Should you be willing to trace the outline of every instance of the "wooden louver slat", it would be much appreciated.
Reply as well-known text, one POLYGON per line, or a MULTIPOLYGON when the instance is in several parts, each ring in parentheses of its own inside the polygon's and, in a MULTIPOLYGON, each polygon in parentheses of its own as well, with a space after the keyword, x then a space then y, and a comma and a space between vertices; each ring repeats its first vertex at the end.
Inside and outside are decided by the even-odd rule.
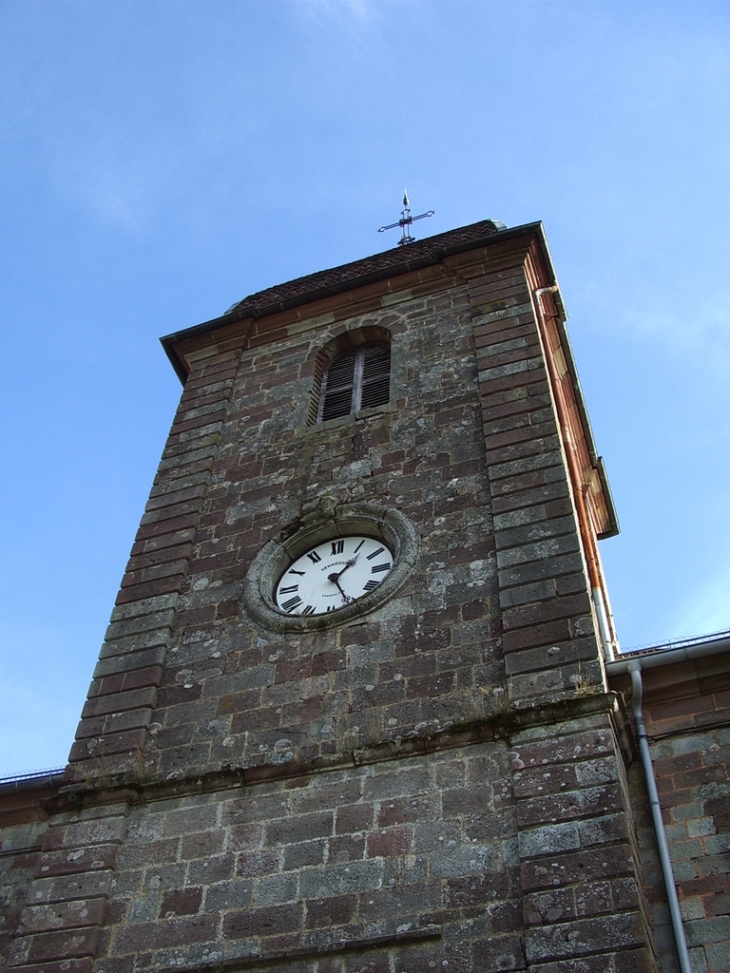
POLYGON ((380 344, 368 344, 347 350, 332 361, 323 375, 320 393, 318 421, 324 421, 357 412, 361 409, 386 404, 389 399, 390 346, 380 344))
POLYGON ((363 370, 360 408, 367 408, 385 404, 389 401, 390 367, 390 348, 388 344, 366 346, 363 350, 363 370))
POLYGON ((323 376, 322 382, 319 419, 322 421, 350 414, 352 406, 352 399, 357 353, 357 349, 350 349, 339 356, 331 362, 323 376))

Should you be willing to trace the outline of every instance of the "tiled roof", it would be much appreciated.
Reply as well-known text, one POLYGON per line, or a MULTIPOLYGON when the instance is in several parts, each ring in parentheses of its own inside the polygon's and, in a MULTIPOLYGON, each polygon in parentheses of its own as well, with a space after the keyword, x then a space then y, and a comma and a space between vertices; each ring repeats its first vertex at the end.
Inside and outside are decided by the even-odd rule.
POLYGON ((469 243, 498 232, 504 225, 492 220, 485 220, 476 223, 401 246, 346 264, 299 278, 250 295, 233 305, 226 313, 251 311, 257 313, 274 306, 341 285, 353 285, 360 279, 385 272, 407 271, 411 266, 438 254, 445 248, 469 243))

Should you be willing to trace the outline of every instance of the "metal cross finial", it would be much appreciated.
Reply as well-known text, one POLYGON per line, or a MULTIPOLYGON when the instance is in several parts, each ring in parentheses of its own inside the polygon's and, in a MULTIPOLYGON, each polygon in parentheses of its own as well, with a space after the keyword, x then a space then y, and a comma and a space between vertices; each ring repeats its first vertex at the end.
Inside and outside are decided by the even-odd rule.
POLYGON ((412 243, 415 239, 410 232, 410 226, 414 221, 429 217, 434 215, 435 211, 431 210, 414 217, 411 214, 407 193, 404 189, 403 203, 403 207, 400 220, 396 223, 390 224, 379 228, 378 232, 383 232, 392 228, 398 227, 402 227, 402 235, 398 245, 403 246, 412 243))

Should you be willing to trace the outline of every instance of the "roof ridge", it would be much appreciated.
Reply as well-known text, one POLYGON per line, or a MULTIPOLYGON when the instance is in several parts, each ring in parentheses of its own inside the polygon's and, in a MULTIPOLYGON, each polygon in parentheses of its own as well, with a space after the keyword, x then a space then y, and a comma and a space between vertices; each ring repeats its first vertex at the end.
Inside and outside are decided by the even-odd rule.
POLYGON ((419 240, 343 264, 335 267, 305 275, 251 294, 236 302, 224 314, 228 314, 248 308, 257 311, 304 294, 345 282, 354 282, 359 278, 380 270, 389 269, 394 270, 401 265, 405 268, 413 262, 431 255, 446 246, 474 240, 497 232, 506 227, 498 221, 489 219, 481 221, 419 240))

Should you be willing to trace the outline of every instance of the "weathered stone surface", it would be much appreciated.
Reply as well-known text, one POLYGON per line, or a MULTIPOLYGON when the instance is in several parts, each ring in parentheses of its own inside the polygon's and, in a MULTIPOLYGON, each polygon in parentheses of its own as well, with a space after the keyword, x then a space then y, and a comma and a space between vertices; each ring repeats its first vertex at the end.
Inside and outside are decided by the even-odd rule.
POLYGON ((38 861, 13 965, 79 972, 93 955, 97 973, 210 968, 335 973, 518 970, 561 962, 564 973, 602 953, 619 972, 618 955, 639 956, 645 937, 612 702, 603 690, 584 553, 554 396, 567 397, 572 439, 588 479, 597 481, 566 370, 554 378, 551 360, 566 364, 554 320, 537 314, 535 291, 553 281, 536 227, 435 256, 432 262, 297 306, 239 316, 179 340, 190 373, 129 561, 74 747, 67 779, 38 861), (318 508, 322 519, 359 503, 409 524, 409 570, 392 598, 329 627, 271 623, 245 599, 251 566, 269 541, 288 542, 318 508), (319 378, 330 356, 347 346, 388 340, 391 351, 390 403, 320 424, 312 422, 319 378), (579 691, 596 694, 593 710, 582 705, 579 691))

